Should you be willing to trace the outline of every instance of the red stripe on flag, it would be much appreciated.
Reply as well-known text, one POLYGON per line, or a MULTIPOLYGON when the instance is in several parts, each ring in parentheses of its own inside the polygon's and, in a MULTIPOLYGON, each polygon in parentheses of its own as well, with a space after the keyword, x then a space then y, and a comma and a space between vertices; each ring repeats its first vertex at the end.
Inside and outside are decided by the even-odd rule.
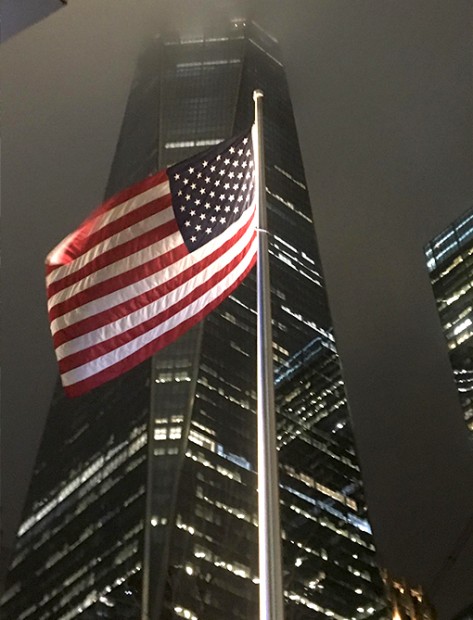
POLYGON ((68 240, 67 244, 63 242, 63 247, 61 252, 55 255, 56 262, 52 263, 48 260, 52 253, 48 257, 46 264, 47 273, 51 273, 58 268, 73 261, 87 242, 88 234, 92 229, 97 219, 105 213, 125 202, 134 198, 145 191, 167 180, 167 171, 163 170, 119 192, 103 203, 70 235, 64 241, 68 240))
POLYGON ((100 243, 132 226, 140 223, 150 217, 171 206, 171 197, 168 192, 162 197, 158 198, 146 203, 142 206, 136 208, 107 223, 102 227, 97 230, 92 231, 88 236, 87 241, 80 250, 76 257, 78 258, 85 253, 100 243))
POLYGON ((142 323, 131 328, 105 341, 99 341, 95 345, 64 358, 58 362, 62 374, 98 358, 128 343, 143 334, 157 327, 207 293, 211 292, 213 288, 235 269, 254 242, 255 232, 246 247, 226 265, 221 269, 213 274, 209 280, 194 288, 185 296, 172 305, 168 305, 163 311, 142 323))
MULTIPOLYGON (((159 271, 164 267, 184 257, 188 252, 184 245, 181 245, 176 248, 138 266, 119 273, 108 279, 82 290, 79 282, 77 286, 78 291, 76 294, 72 294, 63 302, 58 303, 49 310, 48 314, 51 321, 83 305, 84 304, 121 289, 159 271)), ((174 220, 168 225, 157 230, 165 229, 166 237, 170 233, 177 232, 177 226, 174 220)))
MULTIPOLYGON (((47 287, 49 297, 65 288, 122 258, 125 258, 137 251, 155 243, 157 239, 162 238, 177 230, 177 225, 173 219, 167 222, 128 239, 124 238, 124 242, 107 250, 100 252, 96 257, 89 261, 83 266, 50 283, 47 287)), ((150 215, 159 213, 170 207, 170 201, 169 196, 167 196, 153 203, 153 209, 150 215)), ((82 257, 84 253, 79 254, 68 266, 82 257)), ((117 233, 130 227, 125 226, 117 233)), ((107 230, 106 226, 103 230, 107 230)), ((100 241, 105 241, 105 238, 100 241)))
POLYGON ((249 273, 256 262, 256 254, 249 266, 237 280, 231 286, 210 302, 197 314, 182 322, 174 328, 158 337, 157 339, 149 343, 132 355, 103 370, 88 378, 71 385, 64 387, 65 393, 70 397, 78 396, 106 382, 115 378, 144 361, 156 352, 173 342, 192 327, 199 322, 222 302, 232 291, 236 289, 249 273))
MULTIPOLYGON (((160 284, 139 296, 131 299, 121 304, 111 306, 107 310, 77 322, 72 325, 57 331, 53 336, 54 345, 57 347, 66 342, 104 326, 125 316, 149 304, 174 290, 208 267, 240 240, 254 222, 251 218, 245 227, 237 230, 236 234, 211 253, 165 282, 160 284)), ((176 249, 176 254, 170 253, 165 258, 170 260, 165 266, 170 266, 183 256, 188 254, 187 248, 183 245, 176 249)), ((132 283, 127 279, 128 273, 123 274, 122 287, 132 283)), ((156 273, 164 266, 159 264, 156 269, 156 273)))

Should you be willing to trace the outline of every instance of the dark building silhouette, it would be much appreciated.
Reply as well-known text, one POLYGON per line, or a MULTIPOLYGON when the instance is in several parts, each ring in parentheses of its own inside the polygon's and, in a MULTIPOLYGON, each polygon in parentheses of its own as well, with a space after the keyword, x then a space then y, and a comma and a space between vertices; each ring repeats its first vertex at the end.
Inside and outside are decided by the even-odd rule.
MULTIPOLYGON (((139 618, 143 579, 152 619, 244 620, 257 617, 257 588, 255 280, 253 273, 216 311, 172 345, 126 375, 78 399, 67 400, 58 386, 50 411, 18 535, 2 603, 2 618, 14 620, 139 618)), ((260 87, 265 93, 266 178, 269 215, 273 315, 274 361, 280 372, 279 386, 282 514, 285 546, 285 597, 292 620, 322 616, 338 619, 379 617, 381 604, 371 537, 352 442, 348 437, 346 408, 292 108, 277 43, 256 25, 216 17, 213 27, 188 36, 179 32, 158 38, 144 51, 133 83, 106 194, 112 194, 164 166, 179 161, 243 129, 253 121, 253 90, 260 87), (305 378, 302 391, 286 373, 304 372, 293 356, 317 337, 314 378, 305 378)))
POLYGON ((473 605, 469 605, 468 607, 461 612, 455 616, 454 620, 473 620, 473 605))
POLYGON ((473 431, 473 209, 470 209, 427 245, 424 251, 441 322, 447 342, 451 362, 466 423, 470 431, 473 431))
POLYGON ((19 33, 25 29, 33 26, 67 4, 67 0, 5 0, 2 4, 2 9, 0 35, 0 42, 4 42, 11 37, 19 33))

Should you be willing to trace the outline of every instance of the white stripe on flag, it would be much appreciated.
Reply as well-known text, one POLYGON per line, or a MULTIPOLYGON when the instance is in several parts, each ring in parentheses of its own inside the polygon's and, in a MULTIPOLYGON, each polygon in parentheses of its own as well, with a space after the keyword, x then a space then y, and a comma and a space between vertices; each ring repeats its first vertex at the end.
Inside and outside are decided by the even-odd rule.
POLYGON ((176 248, 182 244, 182 237, 180 233, 174 233, 134 253, 129 255, 93 272, 89 275, 51 296, 48 302, 48 310, 51 310, 55 305, 63 302, 72 297, 76 294, 97 284, 124 273, 128 270, 144 264, 176 248))
MULTIPOLYGON (((141 295, 156 287, 158 280, 158 276, 156 272, 150 276, 114 292, 86 303, 51 321, 51 330, 54 335, 59 330, 70 326, 77 322, 93 316, 141 295)), ((159 284, 165 283, 179 273, 199 262, 223 245, 227 240, 231 239, 236 232, 245 225, 252 215, 253 209, 246 210, 238 220, 231 225, 220 235, 200 248, 159 272, 159 284)), ((180 232, 175 234, 182 240, 180 232)))
POLYGON ((92 234, 114 221, 127 214, 132 212, 136 209, 145 205, 164 196, 170 192, 169 187, 169 182, 165 181, 119 204, 109 210, 104 212, 100 217, 98 217, 90 232, 92 234))
POLYGON ((235 269, 203 296, 186 307, 171 318, 165 321, 153 329, 143 334, 131 341, 88 363, 64 373, 61 377, 64 386, 69 386, 88 378, 98 373, 120 361, 134 354, 157 338, 193 316, 199 312, 214 299, 225 292, 245 271, 253 260, 257 250, 255 243, 251 251, 249 251, 235 269))
MULTIPOLYGON (((140 221, 133 225, 111 236, 98 244, 85 253, 69 263, 61 266, 49 273, 46 279, 47 286, 77 271, 89 263, 103 253, 118 246, 126 241, 130 241, 136 237, 155 228, 171 220, 174 216, 172 208, 168 208, 140 221)), ((57 253, 62 253, 64 247, 69 244, 74 234, 66 238, 65 242, 61 244, 47 256, 47 264, 54 264, 54 255, 57 253)), ((160 192, 163 196, 170 193, 169 182, 161 183, 156 189, 161 188, 160 192)))
MULTIPOLYGON (((250 226, 243 236, 234 244, 226 252, 210 265, 177 288, 152 303, 109 324, 64 343, 56 348, 57 359, 62 359, 67 356, 78 352, 96 344, 101 343, 128 330, 131 326, 135 327, 139 325, 162 312, 184 298, 200 285, 208 281, 213 275, 232 261, 249 243, 254 232, 254 227, 250 226)), ((175 271, 182 271, 176 262, 175 271)))

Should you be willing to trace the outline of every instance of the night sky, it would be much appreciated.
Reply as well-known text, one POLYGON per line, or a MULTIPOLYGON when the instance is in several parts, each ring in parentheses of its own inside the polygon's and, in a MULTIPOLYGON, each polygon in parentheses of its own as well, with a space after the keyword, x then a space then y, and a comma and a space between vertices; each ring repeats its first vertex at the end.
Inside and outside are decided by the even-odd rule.
MULTIPOLYGON (((471 206, 473 195, 473 66, 472 1, 375 0, 277 0, 259 3, 257 21, 280 38, 288 72, 339 351, 341 356, 380 564, 427 588, 444 619, 473 601, 473 457, 457 396, 423 255, 423 245, 471 206)), ((2 489, 4 547, 12 545, 56 377, 56 368, 48 327, 44 289, 44 257, 102 199, 136 61, 144 35, 156 30, 167 3, 150 0, 69 0, 69 4, 1 44, 3 86, 2 163, 3 230, 2 235, 2 489)), ((173 19, 193 20, 210 17, 212 1, 173 2, 173 19)))

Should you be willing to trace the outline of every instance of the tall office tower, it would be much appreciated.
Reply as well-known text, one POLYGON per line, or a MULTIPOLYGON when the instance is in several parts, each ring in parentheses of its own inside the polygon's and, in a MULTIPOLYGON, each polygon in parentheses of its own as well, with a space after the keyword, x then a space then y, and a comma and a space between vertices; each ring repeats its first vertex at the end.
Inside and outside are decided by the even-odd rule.
POLYGON ((325 336, 318 336, 276 372, 276 396, 279 457, 281 518, 284 532, 284 573, 287 603, 286 620, 329 616, 339 619, 386 617, 386 602, 382 580, 376 564, 375 553, 351 427, 339 360, 333 341, 325 336))
POLYGON ((473 432, 473 209, 470 209, 427 245, 425 251, 428 268, 443 330, 448 344, 449 354, 467 427, 473 432))
MULTIPOLYGON (((59 387, 54 396, 17 539, 2 606, 3 618, 14 620, 139 618, 141 584, 152 619, 246 620, 257 616, 256 426, 255 279, 253 274, 203 322, 144 364, 116 380, 76 400, 65 400, 59 387)), ((261 88, 265 94, 266 173, 269 214, 273 317, 273 352, 276 365, 282 365, 318 334, 332 340, 329 314, 290 98, 276 42, 254 24, 219 17, 218 2, 212 25, 188 36, 182 33, 158 38, 144 52, 133 83, 106 194, 112 194, 160 168, 206 148, 252 124, 253 113, 252 89, 261 88)), ((314 613, 309 603, 299 599, 300 619, 314 613)), ((331 615, 332 605, 328 600, 320 605, 331 615)), ((366 610, 354 612, 356 618, 366 617, 366 610)), ((295 454, 294 471, 299 471, 295 454)))

